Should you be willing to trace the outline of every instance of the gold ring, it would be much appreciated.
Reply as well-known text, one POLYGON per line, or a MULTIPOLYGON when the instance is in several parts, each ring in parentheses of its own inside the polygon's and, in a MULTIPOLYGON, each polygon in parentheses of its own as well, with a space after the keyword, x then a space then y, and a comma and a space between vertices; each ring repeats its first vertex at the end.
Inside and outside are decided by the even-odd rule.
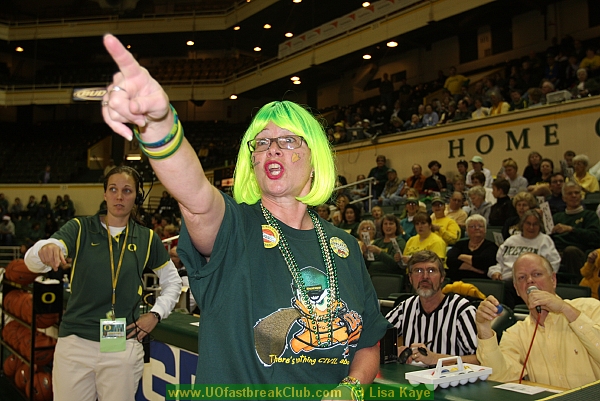
POLYGON ((126 92, 124 89, 119 86, 117 86, 115 85, 111 90, 110 92, 112 93, 113 92, 123 91, 126 92))
POLYGON ((108 106, 108 101, 104 100, 103 100, 101 104, 102 104, 103 108, 104 107, 108 106))

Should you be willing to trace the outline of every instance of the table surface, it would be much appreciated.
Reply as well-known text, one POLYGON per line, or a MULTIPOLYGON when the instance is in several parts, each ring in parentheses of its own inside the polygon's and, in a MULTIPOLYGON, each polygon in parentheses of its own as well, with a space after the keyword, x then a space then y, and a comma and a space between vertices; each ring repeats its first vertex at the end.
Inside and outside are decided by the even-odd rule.
MULTIPOLYGON (((502 383, 489 380, 483 381, 479 380, 474 383, 470 383, 444 389, 438 387, 434 392, 434 400, 471 401, 506 401, 507 397, 512 401, 527 401, 540 399, 554 395, 554 393, 546 391, 533 395, 529 395, 496 388, 494 387, 502 383)), ((405 373, 424 369, 419 367, 410 365, 405 365, 397 363, 386 364, 380 365, 380 371, 374 383, 387 384, 392 384, 396 383, 409 384, 405 377, 405 373)))

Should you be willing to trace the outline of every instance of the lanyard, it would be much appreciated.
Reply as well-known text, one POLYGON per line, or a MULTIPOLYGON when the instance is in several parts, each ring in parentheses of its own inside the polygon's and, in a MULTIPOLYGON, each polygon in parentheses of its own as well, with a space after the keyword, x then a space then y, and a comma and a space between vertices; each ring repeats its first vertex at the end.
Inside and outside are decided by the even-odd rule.
POLYGON ((112 304, 111 311, 112 309, 113 319, 115 316, 116 292, 116 288, 119 274, 121 269, 129 230, 129 224, 127 224, 125 235, 124 243, 123 243, 116 272, 115 271, 113 250, 112 241, 112 236, 110 232, 110 228, 107 221, 106 225, 107 229, 109 246, 110 260, 111 266, 112 288, 112 304))

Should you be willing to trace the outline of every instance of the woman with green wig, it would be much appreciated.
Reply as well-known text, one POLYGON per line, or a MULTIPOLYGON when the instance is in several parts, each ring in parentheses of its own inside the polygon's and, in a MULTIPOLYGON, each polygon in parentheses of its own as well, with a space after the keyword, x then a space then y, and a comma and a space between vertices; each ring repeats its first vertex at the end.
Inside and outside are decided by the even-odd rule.
POLYGON ((162 183, 179 202, 184 223, 179 238, 178 253, 188 270, 190 285, 201 312, 196 383, 243 384, 284 384, 305 383, 338 385, 355 399, 360 399, 360 383, 371 383, 379 370, 379 342, 387 328, 387 322, 380 313, 377 299, 357 242, 352 236, 319 218, 311 207, 325 203, 333 193, 336 177, 335 161, 322 125, 304 108, 290 101, 272 102, 262 107, 254 117, 242 139, 234 176, 233 199, 222 193, 209 183, 194 150, 184 137, 182 125, 164 90, 137 62, 115 37, 106 34, 104 44, 120 69, 103 98, 102 111, 106 123, 117 133, 130 140, 133 136, 126 123, 135 124, 134 133, 162 183))

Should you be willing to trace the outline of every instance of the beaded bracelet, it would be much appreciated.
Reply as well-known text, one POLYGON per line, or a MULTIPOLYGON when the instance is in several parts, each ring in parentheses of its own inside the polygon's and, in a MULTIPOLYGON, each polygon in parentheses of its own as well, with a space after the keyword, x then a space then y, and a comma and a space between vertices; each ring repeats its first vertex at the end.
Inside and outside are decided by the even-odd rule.
POLYGON ((364 401, 364 394, 359 380, 355 378, 350 376, 346 376, 340 383, 339 385, 350 389, 351 391, 352 399, 358 401, 364 401))
POLYGON ((138 126, 133 126, 133 131, 136 138, 141 145, 146 148, 158 148, 163 146, 167 144, 172 141, 176 134, 178 129, 178 124, 179 120, 178 115, 174 108, 170 103, 170 108, 174 116, 174 123, 172 128, 170 132, 162 139, 156 142, 152 143, 143 142, 140 135, 138 126))
POLYGON ((183 128, 180 121, 178 121, 176 133, 174 139, 166 148, 159 151, 152 151, 147 149, 143 146, 139 146, 143 153, 151 159, 158 160, 165 159, 169 157, 175 153, 179 148, 183 142, 184 134, 183 128))

